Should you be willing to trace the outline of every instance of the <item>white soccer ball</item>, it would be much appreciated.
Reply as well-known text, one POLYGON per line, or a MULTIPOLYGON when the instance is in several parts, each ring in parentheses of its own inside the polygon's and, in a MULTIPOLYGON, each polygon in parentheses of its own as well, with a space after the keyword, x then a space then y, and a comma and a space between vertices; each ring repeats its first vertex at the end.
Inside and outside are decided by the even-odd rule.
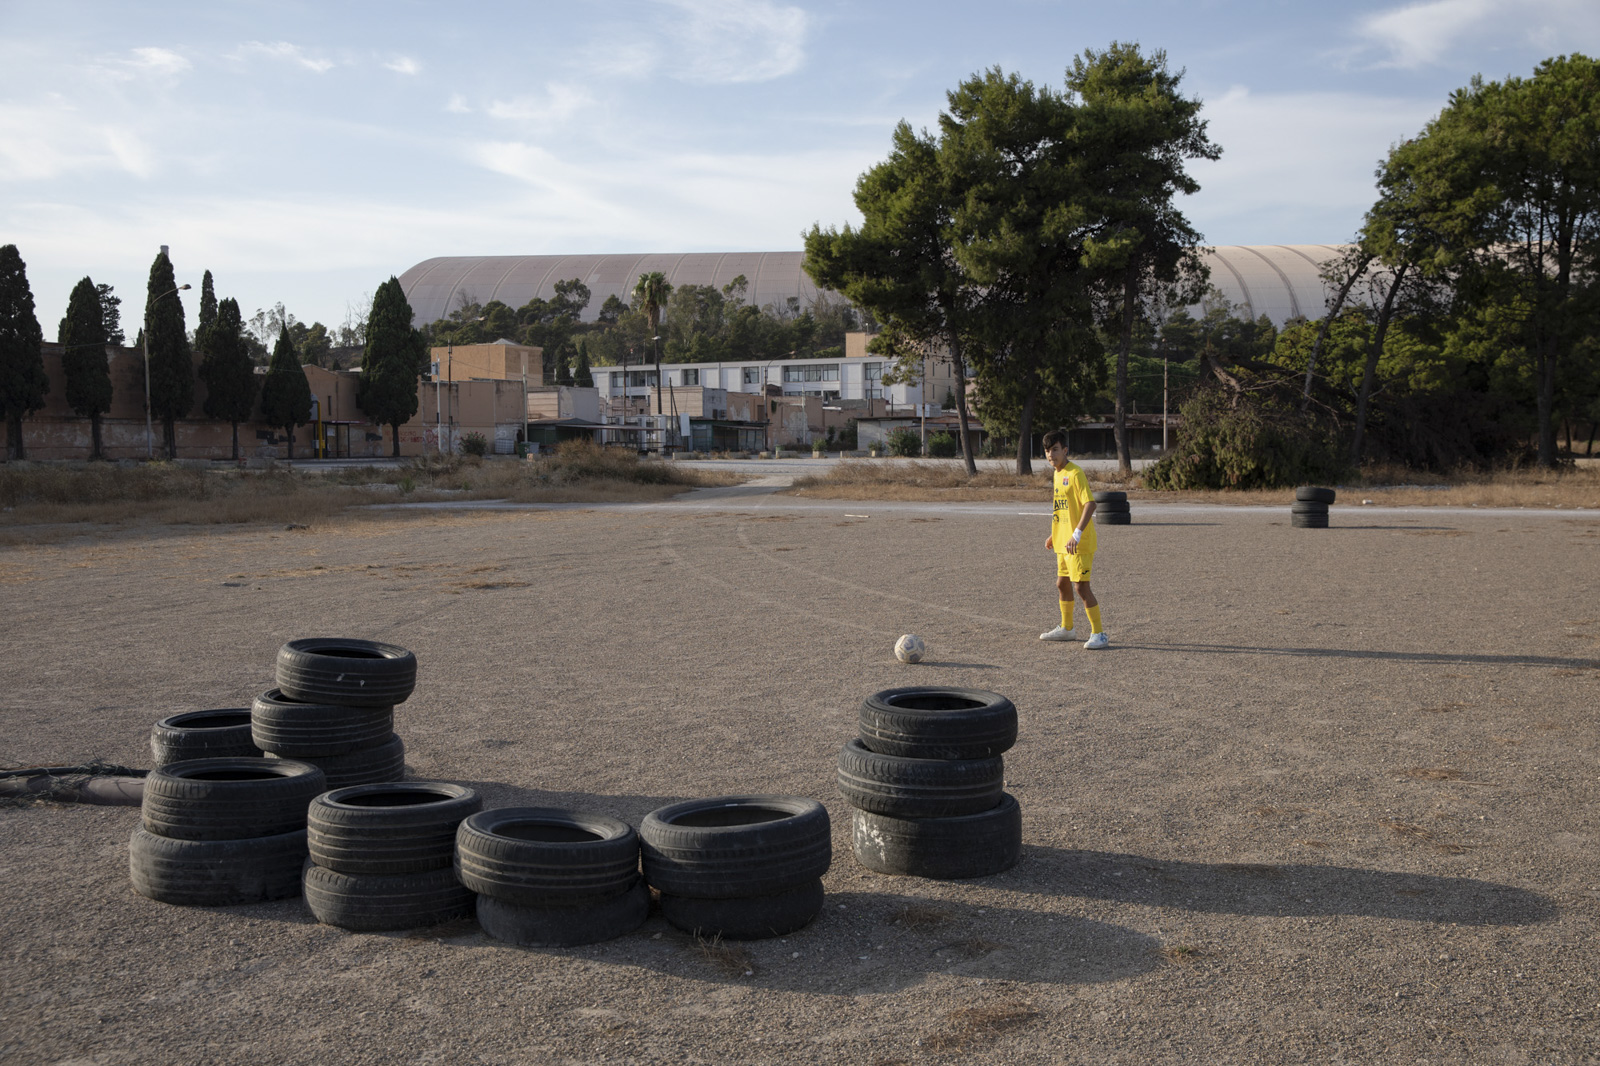
POLYGON ((921 637, 915 634, 907 634, 900 637, 896 643, 894 649, 896 657, 903 663, 913 664, 921 661, 926 653, 926 646, 921 637))

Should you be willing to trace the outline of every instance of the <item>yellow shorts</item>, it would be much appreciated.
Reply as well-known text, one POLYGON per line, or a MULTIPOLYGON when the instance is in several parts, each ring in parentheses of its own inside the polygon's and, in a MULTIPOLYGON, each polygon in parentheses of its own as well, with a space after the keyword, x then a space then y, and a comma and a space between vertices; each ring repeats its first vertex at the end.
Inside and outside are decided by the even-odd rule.
POLYGON ((1093 551, 1086 552, 1080 548, 1078 552, 1070 554, 1057 551, 1058 565, 1058 577, 1065 576, 1075 583, 1089 581, 1093 557, 1093 551))

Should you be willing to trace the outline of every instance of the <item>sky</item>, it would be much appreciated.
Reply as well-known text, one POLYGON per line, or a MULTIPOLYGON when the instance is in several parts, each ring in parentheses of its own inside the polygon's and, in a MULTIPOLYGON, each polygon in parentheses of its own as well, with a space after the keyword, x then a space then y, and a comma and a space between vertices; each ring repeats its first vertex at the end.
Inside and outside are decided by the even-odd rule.
POLYGON ((1337 243, 1352 237, 1373 197, 1373 171, 1393 144, 1417 133, 1471 77, 1525 76, 1552 54, 1600 55, 1600 4, 1592 0, 1439 0, 1329 4, 1232 0, 966 0, 582 0, 467 3, 179 0, 158 5, 74 0, 0 0, 0 240, 22 251, 46 339, 54 338, 72 286, 86 274, 117 289, 129 338, 137 332, 151 260, 168 244, 192 328, 202 272, 212 270, 218 297, 236 297, 245 316, 280 302, 299 320, 338 326, 386 279, 432 256, 795 250, 806 229, 860 221, 851 196, 857 176, 885 157, 896 122, 933 128, 951 87, 992 66, 1059 89, 1073 57, 1120 40, 1165 52, 1185 94, 1199 99, 1222 159, 1190 164, 1202 190, 1179 205, 1209 244, 1337 243))

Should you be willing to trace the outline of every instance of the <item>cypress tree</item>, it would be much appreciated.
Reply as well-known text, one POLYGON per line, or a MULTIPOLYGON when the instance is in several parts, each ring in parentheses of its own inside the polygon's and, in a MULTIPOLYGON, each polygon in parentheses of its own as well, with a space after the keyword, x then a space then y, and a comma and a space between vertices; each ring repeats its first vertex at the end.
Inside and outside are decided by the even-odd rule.
POLYGON ((63 348, 62 362, 67 403, 77 414, 90 419, 92 435, 91 460, 103 459, 102 417, 110 408, 113 391, 106 348, 107 341, 104 317, 99 291, 87 275, 72 289, 66 315, 60 323, 58 339, 63 348))
POLYGON ((34 300, 27 280, 25 265, 16 246, 8 244, 0 248, 0 415, 5 418, 8 429, 8 451, 11 459, 25 459, 22 419, 42 407, 49 383, 43 367, 42 350, 42 330, 36 318, 34 300))
POLYGON ((214 318, 207 332, 204 354, 198 371, 208 390, 203 412, 209 417, 230 422, 232 426, 233 459, 240 459, 238 428, 239 422, 248 420, 254 408, 258 381, 243 333, 242 315, 236 300, 228 297, 217 305, 214 318))
POLYGON ((397 278, 392 276, 376 290, 366 326, 366 343, 357 390, 357 404, 374 422, 391 425, 393 432, 393 456, 400 456, 399 427, 418 412, 418 378, 428 367, 429 355, 425 335, 412 327, 413 311, 397 278))
POLYGON ((587 388, 593 388, 594 384, 586 341, 580 341, 578 346, 577 365, 573 375, 576 386, 587 388))
POLYGON ((162 421, 167 459, 176 459, 176 420, 187 416, 192 411, 194 396, 194 373, 184 314, 171 262, 165 253, 158 254, 151 268, 148 282, 145 317, 149 359, 149 379, 151 414, 162 421))
POLYGON ((263 419, 268 425, 285 428, 288 438, 288 459, 293 460, 294 427, 310 421, 312 402, 310 387, 287 329, 280 325, 280 334, 275 346, 262 392, 263 419))
POLYGON ((126 345, 126 337, 120 323, 120 308, 121 298, 114 295, 114 287, 105 283, 99 283, 96 288, 103 314, 103 323, 108 344, 120 347, 126 345))
POLYGON ((211 272, 206 270, 203 276, 194 345, 195 349, 203 354, 207 352, 207 335, 217 316, 218 304, 214 294, 214 284, 211 272))
POLYGON ((556 373, 556 384, 562 386, 572 386, 574 382, 574 377, 569 358, 567 354, 563 353, 558 358, 556 373))

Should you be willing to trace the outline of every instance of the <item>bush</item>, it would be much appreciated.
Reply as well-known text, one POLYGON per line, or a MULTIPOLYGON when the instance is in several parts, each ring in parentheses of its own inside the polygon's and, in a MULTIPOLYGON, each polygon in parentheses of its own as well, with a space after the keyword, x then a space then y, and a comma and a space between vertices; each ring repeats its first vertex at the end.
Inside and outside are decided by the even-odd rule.
MULTIPOLYGON (((837 436, 832 440, 832 446, 841 450, 852 451, 858 449, 858 441, 857 422, 854 418, 846 423, 845 427, 837 432, 837 436)), ((830 433, 835 432, 830 429, 830 433)))
POLYGON ((921 439, 918 431, 910 428, 900 428, 891 432, 888 439, 889 449, 892 455, 903 458, 916 457, 921 456, 921 439))
POLYGON ((941 458, 952 458, 960 455, 960 446, 959 439, 952 433, 941 431, 930 436, 928 440, 928 453, 930 457, 941 458))
POLYGON ((1336 435, 1311 415, 1300 412, 1292 403, 1245 394, 1233 401, 1219 389, 1204 389, 1181 407, 1182 432, 1172 452, 1144 470, 1144 486, 1153 489, 1246 489, 1279 488, 1338 481, 1347 471, 1336 435))
POLYGON ((488 451, 488 442, 482 434, 475 432, 470 432, 463 436, 461 446, 464 453, 471 456, 484 457, 488 451))

